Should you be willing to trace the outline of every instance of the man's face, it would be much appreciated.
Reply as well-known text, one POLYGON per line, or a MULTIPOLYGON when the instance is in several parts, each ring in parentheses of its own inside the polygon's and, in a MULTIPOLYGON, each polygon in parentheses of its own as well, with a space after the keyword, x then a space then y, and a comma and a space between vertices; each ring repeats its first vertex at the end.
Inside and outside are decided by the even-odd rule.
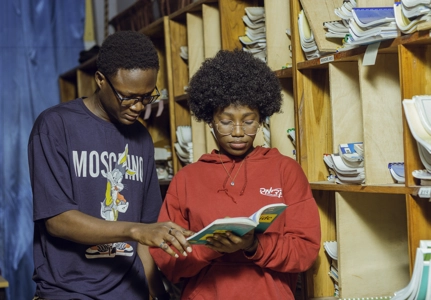
POLYGON ((101 117, 106 120, 112 122, 116 122, 127 125, 133 124, 142 112, 149 101, 150 96, 156 94, 157 69, 142 70, 140 69, 128 70, 120 69, 114 77, 108 79, 100 71, 96 76, 100 89, 99 94, 101 117))

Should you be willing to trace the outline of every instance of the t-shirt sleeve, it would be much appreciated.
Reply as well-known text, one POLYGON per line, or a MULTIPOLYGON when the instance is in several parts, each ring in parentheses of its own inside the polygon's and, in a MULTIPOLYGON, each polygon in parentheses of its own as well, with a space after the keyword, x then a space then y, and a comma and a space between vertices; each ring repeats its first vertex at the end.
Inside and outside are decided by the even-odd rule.
POLYGON ((70 174, 68 156, 65 150, 61 146, 60 137, 65 134, 62 128, 62 123, 59 116, 43 114, 38 119, 35 124, 29 140, 28 153, 30 176, 33 194, 33 220, 35 221, 51 217, 69 210, 77 209, 77 205, 73 199, 73 193, 70 174))
MULTIPOLYGON (((162 203, 162 199, 161 194, 160 187, 155 166, 154 154, 148 160, 148 166, 149 166, 147 170, 148 174, 148 186, 147 193, 145 197, 145 201, 142 210, 142 214, 141 223, 153 223, 157 221, 162 203)), ((154 149, 151 150, 154 152, 154 149)))

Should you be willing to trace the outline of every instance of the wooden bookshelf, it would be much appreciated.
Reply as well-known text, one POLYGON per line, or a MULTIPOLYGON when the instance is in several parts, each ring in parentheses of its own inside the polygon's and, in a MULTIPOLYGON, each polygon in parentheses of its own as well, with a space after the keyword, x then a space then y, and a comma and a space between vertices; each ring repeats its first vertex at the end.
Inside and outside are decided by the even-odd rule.
MULTIPOLYGON (((315 264, 306 274, 303 284, 308 299, 333 299, 334 285, 328 274, 330 263, 323 248, 323 241, 337 240, 338 245, 341 298, 359 298, 389 296, 408 283, 415 258, 415 250, 421 239, 431 239, 431 202, 418 197, 419 188, 411 174, 413 170, 422 168, 416 143, 409 130, 402 108, 402 100, 421 94, 431 94, 431 41, 429 29, 380 42, 375 65, 368 66, 363 63, 367 45, 341 52, 335 52, 313 60, 306 60, 299 41, 297 18, 302 7, 301 0, 198 0, 180 10, 153 22, 141 30, 153 40, 161 58, 161 69, 157 85, 168 90, 165 117, 148 120, 146 125, 157 140, 168 139, 171 146, 175 173, 184 166, 176 156, 174 148, 176 128, 181 125, 191 125, 194 145, 194 161, 217 146, 206 124, 194 121, 189 111, 185 89, 190 79, 205 59, 213 57, 220 49, 230 50, 243 48, 238 37, 244 34, 245 26, 242 20, 246 6, 265 6, 267 45, 267 63, 281 81, 283 97, 283 112, 270 118, 271 146, 279 149, 281 153, 296 158, 309 179, 319 209, 322 232, 322 248, 315 264), (364 141, 366 184, 358 185, 336 184, 325 181, 329 174, 322 155, 333 152, 339 144, 353 141, 364 141), (394 184, 387 167, 388 162, 405 161, 406 184, 394 184), (296 148, 289 139, 286 131, 290 128, 296 128, 296 148), (189 56, 187 62, 180 57, 180 46, 188 46, 189 56), (286 29, 290 29, 291 36, 286 35, 286 29)), ((94 92, 94 86, 88 83, 94 69, 94 61, 90 61, 60 76, 61 100, 65 101, 94 92)), ((263 143, 263 136, 257 136, 257 143, 263 143)))

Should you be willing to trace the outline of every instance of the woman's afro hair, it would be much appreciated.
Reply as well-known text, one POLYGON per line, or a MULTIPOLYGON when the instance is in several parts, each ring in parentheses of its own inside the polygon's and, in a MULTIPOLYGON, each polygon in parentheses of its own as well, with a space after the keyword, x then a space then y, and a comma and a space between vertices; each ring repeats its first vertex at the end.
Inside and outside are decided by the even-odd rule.
POLYGON ((99 71, 109 78, 114 77, 119 69, 123 69, 127 70, 138 69, 144 70, 153 69, 159 70, 159 61, 157 52, 151 40, 144 34, 134 31, 117 31, 106 38, 102 44, 98 56, 96 64, 99 71))
POLYGON ((207 59, 191 79, 187 91, 189 98, 189 107, 196 120, 208 123, 212 122, 214 113, 219 110, 231 105, 243 105, 259 111, 261 121, 273 114, 281 111, 282 98, 280 82, 273 71, 264 62, 257 58, 253 57, 250 53, 239 50, 228 51, 226 50, 220 50, 214 58, 207 59))

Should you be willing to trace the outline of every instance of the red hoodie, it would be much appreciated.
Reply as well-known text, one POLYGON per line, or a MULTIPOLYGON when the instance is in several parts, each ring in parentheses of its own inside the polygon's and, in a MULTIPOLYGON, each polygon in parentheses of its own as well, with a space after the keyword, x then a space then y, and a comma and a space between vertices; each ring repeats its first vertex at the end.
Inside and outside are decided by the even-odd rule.
POLYGON ((230 160, 227 156, 221 154, 221 159, 216 151, 202 155, 199 161, 182 168, 174 177, 170 185, 159 216, 159 221, 171 220, 179 225, 196 232, 218 218, 228 217, 249 216, 263 206, 272 203, 284 202, 289 206, 263 234, 257 234, 259 244, 255 254, 248 258, 243 251, 227 254, 222 254, 201 245, 193 245, 193 252, 186 257, 172 258, 159 248, 150 248, 150 252, 158 266, 168 279, 175 283, 184 280, 184 286, 181 299, 294 299, 297 274, 310 268, 317 257, 320 246, 320 222, 317 206, 311 192, 308 181, 300 166, 295 160, 283 155, 276 149, 257 147, 254 151, 247 156, 235 180, 235 186, 230 185, 231 180, 220 162, 222 161, 233 179, 241 163, 230 160))

